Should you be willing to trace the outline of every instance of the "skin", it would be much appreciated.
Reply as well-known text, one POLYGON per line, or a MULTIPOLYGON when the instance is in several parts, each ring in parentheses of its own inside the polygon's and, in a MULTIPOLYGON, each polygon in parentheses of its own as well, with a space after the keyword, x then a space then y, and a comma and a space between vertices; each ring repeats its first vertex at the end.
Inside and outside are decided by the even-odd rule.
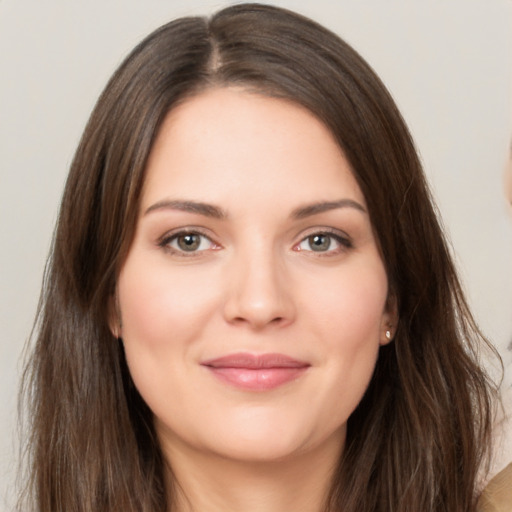
POLYGON ((366 209, 366 203, 343 153, 326 127, 305 109, 284 100, 269 98, 233 88, 211 89, 182 103, 168 114, 150 155, 135 237, 117 282, 117 317, 112 320, 112 329, 123 338, 128 365, 135 384, 153 412, 160 441, 179 487, 174 499, 178 510, 225 511, 321 510, 332 472, 343 449, 347 420, 360 401, 372 375, 380 345, 387 343, 386 331, 397 323, 388 293, 388 281, 366 209), (280 353, 308 364, 299 377, 267 390, 242 389, 224 381, 203 365, 204 361, 239 352, 254 354, 280 353), (304 208, 313 204, 342 202, 315 210, 304 208), (199 243, 190 252, 182 249, 191 240, 199 243), (210 205, 207 209, 189 206, 192 202, 210 205), (310 237, 320 235, 320 251, 310 237))

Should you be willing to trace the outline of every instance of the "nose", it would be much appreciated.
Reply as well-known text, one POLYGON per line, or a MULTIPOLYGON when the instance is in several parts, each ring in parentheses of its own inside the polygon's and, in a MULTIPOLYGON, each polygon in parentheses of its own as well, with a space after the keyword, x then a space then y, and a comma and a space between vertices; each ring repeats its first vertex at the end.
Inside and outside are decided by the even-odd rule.
POLYGON ((269 251, 260 251, 257 255, 254 250, 251 255, 241 255, 229 268, 226 282, 228 289, 226 300, 224 304, 224 316, 226 321, 232 324, 245 325, 254 330, 261 330, 270 326, 284 326, 293 322, 296 314, 292 288, 283 262, 269 251))

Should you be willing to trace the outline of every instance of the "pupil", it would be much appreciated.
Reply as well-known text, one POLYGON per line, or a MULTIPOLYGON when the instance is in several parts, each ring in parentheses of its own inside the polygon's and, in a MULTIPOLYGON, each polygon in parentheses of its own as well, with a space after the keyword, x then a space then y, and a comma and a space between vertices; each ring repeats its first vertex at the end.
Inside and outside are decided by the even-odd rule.
POLYGON ((309 243, 312 250, 317 251, 324 251, 329 249, 330 244, 330 240, 329 236, 321 234, 322 235, 314 235, 310 237, 309 238, 309 243))
POLYGON ((200 243, 200 239, 199 235, 195 234, 189 234, 178 237, 178 244, 181 249, 185 251, 194 251, 199 247, 200 243))

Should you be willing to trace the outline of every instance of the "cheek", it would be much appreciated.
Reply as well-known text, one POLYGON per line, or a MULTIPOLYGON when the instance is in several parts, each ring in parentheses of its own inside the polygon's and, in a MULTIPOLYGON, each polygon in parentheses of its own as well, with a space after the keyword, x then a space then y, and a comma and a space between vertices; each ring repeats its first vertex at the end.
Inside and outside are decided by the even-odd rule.
POLYGON ((165 264, 151 263, 139 264, 136 253, 125 265, 120 275, 118 289, 120 310, 122 315, 122 334, 126 342, 132 340, 136 343, 155 350, 170 350, 178 344, 192 342, 197 335, 204 321, 211 315, 215 308, 215 298, 212 286, 204 286, 204 281, 200 275, 186 271, 170 272, 165 264))
POLYGON ((312 313, 309 318, 315 318, 315 327, 321 334, 323 364, 327 370, 327 377, 330 384, 325 390, 324 402, 333 404, 330 412, 336 410, 339 414, 328 417, 327 421, 334 423, 347 420, 361 399, 368 385, 374 370, 380 345, 383 324, 388 320, 385 310, 387 295, 387 280, 384 270, 378 266, 339 274, 339 278, 324 286, 324 293, 315 294, 310 303, 312 313))
POLYGON ((142 257, 136 251, 132 251, 121 272, 118 281, 118 298, 122 324, 121 332, 127 362, 131 376, 138 390, 148 405, 157 415, 170 416, 174 410, 186 409, 185 394, 180 393, 176 396, 176 389, 182 389, 184 382, 190 382, 185 362, 193 359, 209 317, 216 311, 217 299, 213 293, 214 286, 204 286, 205 278, 200 272, 190 272, 185 269, 171 272, 164 258, 148 259, 147 254, 142 257), (172 408, 168 399, 173 395, 172 408))
POLYGON ((350 269, 340 271, 339 276, 325 283, 322 289, 317 288, 317 292, 309 303, 314 310, 314 315, 330 334, 327 338, 333 341, 333 348, 341 343, 355 349, 366 344, 378 344, 380 340, 381 328, 387 317, 385 310, 387 298, 387 278, 381 265, 375 265, 375 268, 369 267, 350 269))

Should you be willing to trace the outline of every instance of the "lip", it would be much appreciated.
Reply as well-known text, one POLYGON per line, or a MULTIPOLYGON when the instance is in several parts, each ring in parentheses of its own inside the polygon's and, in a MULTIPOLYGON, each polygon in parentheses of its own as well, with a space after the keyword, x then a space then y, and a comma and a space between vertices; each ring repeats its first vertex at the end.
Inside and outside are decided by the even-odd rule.
POLYGON ((237 353, 204 361, 200 364, 207 369, 216 377, 224 382, 244 390, 263 391, 274 389, 298 378, 309 368, 310 364, 304 361, 298 360, 282 354, 272 353, 257 355, 245 353, 237 353))

